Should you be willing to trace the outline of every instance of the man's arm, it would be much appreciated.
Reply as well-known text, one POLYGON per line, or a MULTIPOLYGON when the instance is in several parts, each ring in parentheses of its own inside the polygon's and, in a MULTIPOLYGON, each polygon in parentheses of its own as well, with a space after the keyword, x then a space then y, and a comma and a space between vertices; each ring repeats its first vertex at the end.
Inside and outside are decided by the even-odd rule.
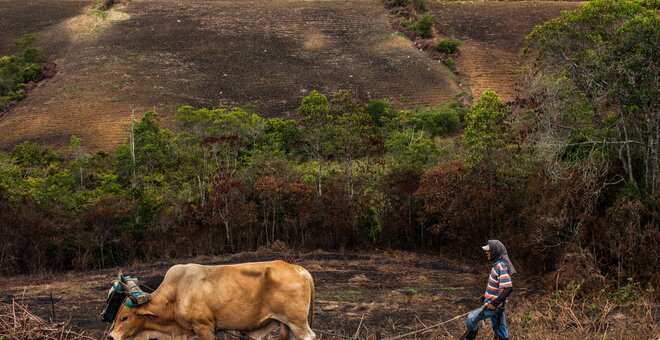
POLYGON ((508 287, 510 288, 505 288, 502 292, 497 298, 496 300, 491 303, 494 307, 495 307, 499 306, 502 302, 506 300, 506 298, 510 295, 513 290, 513 287, 508 287))
POLYGON ((499 296, 493 301, 485 305, 488 310, 495 310, 508 296, 513 290, 512 286, 508 288, 505 288, 499 296))

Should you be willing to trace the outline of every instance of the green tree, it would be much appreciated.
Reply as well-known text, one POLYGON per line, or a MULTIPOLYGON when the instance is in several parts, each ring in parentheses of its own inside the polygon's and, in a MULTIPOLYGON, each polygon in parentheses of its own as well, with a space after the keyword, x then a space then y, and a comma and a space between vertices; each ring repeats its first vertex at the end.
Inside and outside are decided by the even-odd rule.
POLYGON ((153 110, 145 113, 142 119, 134 125, 133 134, 133 146, 130 142, 119 147, 116 151, 117 161, 123 174, 127 177, 132 172, 134 167, 139 177, 143 179, 154 179, 153 175, 163 174, 168 172, 176 162, 173 152, 172 135, 170 131, 160 129, 160 124, 157 115, 153 110))
POLYGON ((316 160, 317 164, 317 190, 318 196, 322 196, 322 184, 323 168, 322 164, 326 156, 331 150, 331 142, 332 130, 334 123, 334 118, 330 111, 330 106, 326 96, 315 90, 306 96, 302 101, 297 111, 301 118, 304 127, 303 132, 303 137, 305 145, 304 150, 311 158, 316 160))
POLYGON ((80 138, 74 135, 72 135, 69 142, 70 156, 72 160, 71 167, 71 172, 78 174, 77 178, 80 189, 85 189, 84 178, 83 172, 88 158, 82 146, 82 142, 80 138))
POLYGON ((21 100, 24 96, 27 83, 37 80, 43 69, 41 62, 41 53, 39 49, 31 47, 35 39, 34 35, 26 35, 14 43, 19 51, 15 54, 10 56, 4 56, 0 57, 0 112, 4 111, 9 102, 21 100))
POLYGON ((429 164, 434 162, 438 154, 438 150, 435 144, 424 131, 416 131, 412 128, 399 131, 395 131, 389 134, 385 143, 388 152, 387 154, 391 161, 395 169, 413 169, 419 172, 429 164))
POLYGON ((497 150, 504 147, 510 134, 510 129, 505 120, 511 115, 512 111, 493 90, 486 90, 477 102, 471 108, 465 117, 466 125, 464 131, 464 142, 468 148, 469 152, 469 159, 471 164, 475 165, 481 162, 486 162, 489 168, 494 169, 494 157, 497 150))
POLYGON ((176 120, 179 126, 203 146, 207 147, 211 150, 210 154, 217 168, 221 167, 234 172, 240 167, 247 152, 258 140, 263 133, 264 125, 263 119, 254 113, 249 113, 242 108, 222 109, 195 109, 189 106, 180 107, 176 120))
POLYGON ((290 153, 294 152, 295 144, 299 140, 301 132, 297 122, 294 120, 285 120, 278 118, 269 118, 264 121, 264 145, 274 149, 283 151, 285 153, 290 153))
POLYGON ((660 4, 653 0, 594 0, 574 11, 563 12, 560 17, 537 27, 527 38, 526 52, 530 60, 530 69, 533 73, 532 93, 543 106, 544 112, 542 119, 550 122, 546 125, 555 128, 559 127, 566 132, 557 136, 566 148, 575 149, 581 147, 609 152, 620 160, 622 172, 621 177, 652 195, 657 194, 660 181, 660 161, 657 142, 660 137, 660 116, 658 112, 658 100, 660 93, 657 85, 660 78, 657 52, 660 48, 660 19, 657 15, 660 4), (553 104, 558 101, 574 103, 586 108, 577 115, 572 111, 561 110, 561 105, 553 104), (583 116, 590 118, 584 125, 583 116), (583 124, 573 124, 576 120, 583 124), (553 89, 564 87, 559 91, 553 89))

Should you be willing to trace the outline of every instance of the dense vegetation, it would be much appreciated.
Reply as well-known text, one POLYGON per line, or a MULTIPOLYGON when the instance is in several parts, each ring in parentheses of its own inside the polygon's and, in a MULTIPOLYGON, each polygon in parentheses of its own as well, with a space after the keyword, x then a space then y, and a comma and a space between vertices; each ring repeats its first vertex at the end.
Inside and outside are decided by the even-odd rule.
POLYGON ((294 248, 346 249, 365 246, 425 250, 449 250, 465 256, 481 255, 474 250, 488 238, 503 239, 526 273, 545 273, 556 269, 568 249, 599 259, 597 269, 615 279, 653 280, 658 273, 660 232, 658 228, 659 183, 657 57, 659 28, 655 1, 598 1, 538 27, 529 37, 528 102, 510 105, 488 90, 469 107, 455 103, 420 110, 398 110, 382 99, 360 104, 349 91, 340 91, 329 96, 313 91, 302 100, 295 120, 265 119, 246 109, 179 108, 174 132, 160 128, 157 113, 149 111, 131 127, 128 140, 113 153, 88 154, 82 140, 73 136, 68 152, 58 153, 26 141, 0 158, 0 268, 8 273, 110 266, 134 260, 222 253, 253 249, 279 240, 294 248))
POLYGON ((449 153, 449 142, 437 143, 439 136, 458 131, 462 109, 458 104, 411 111, 397 111, 386 101, 376 100, 364 105, 357 105, 349 92, 341 91, 328 98, 315 91, 304 98, 298 110, 299 120, 265 119, 243 109, 200 109, 181 107, 176 118, 179 133, 161 129, 155 112, 148 112, 131 128, 129 140, 112 154, 101 152, 88 156, 81 140, 73 136, 67 153, 60 154, 28 142, 18 145, 12 153, 0 156, 0 210, 6 223, 2 224, 2 268, 8 271, 78 268, 113 265, 137 258, 203 254, 252 249, 279 240, 296 247, 342 248, 365 244, 390 244, 394 246, 413 246, 421 236, 410 234, 400 239, 400 234, 412 230, 417 223, 412 215, 414 186, 424 169, 449 153), (408 191, 405 209, 397 207, 401 188, 408 191), (404 231, 398 224, 403 213, 409 222, 404 231))
POLYGON ((13 55, 0 58, 0 112, 4 112, 9 103, 20 101, 24 97, 27 84, 38 80, 43 68, 41 62, 41 53, 38 49, 31 46, 34 41, 34 36, 28 35, 16 41, 15 44, 19 52, 13 55))

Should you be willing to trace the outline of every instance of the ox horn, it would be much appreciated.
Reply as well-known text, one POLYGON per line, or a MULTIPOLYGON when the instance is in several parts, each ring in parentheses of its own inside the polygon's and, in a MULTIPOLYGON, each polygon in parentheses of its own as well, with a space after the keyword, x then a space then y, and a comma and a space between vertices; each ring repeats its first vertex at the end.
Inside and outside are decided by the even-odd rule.
POLYGON ((150 301, 150 294, 145 292, 140 289, 138 280, 135 278, 130 278, 125 280, 125 283, 120 283, 122 286, 128 297, 134 305, 141 305, 146 303, 150 301))

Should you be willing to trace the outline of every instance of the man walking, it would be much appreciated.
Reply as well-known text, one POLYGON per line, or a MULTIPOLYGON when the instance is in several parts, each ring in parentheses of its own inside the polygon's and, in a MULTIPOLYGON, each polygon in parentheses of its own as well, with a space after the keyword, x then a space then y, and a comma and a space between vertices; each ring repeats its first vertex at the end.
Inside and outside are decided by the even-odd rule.
POLYGON ((504 246, 499 240, 489 240, 487 245, 482 247, 484 250, 491 266, 490 273, 486 290, 482 298, 483 302, 483 306, 469 313, 466 324, 468 329, 462 338, 470 340, 476 339, 478 328, 478 321, 490 318, 495 335, 495 339, 503 340, 508 339, 509 336, 505 318, 505 309, 506 299, 513 290, 511 278, 516 272, 504 246))

